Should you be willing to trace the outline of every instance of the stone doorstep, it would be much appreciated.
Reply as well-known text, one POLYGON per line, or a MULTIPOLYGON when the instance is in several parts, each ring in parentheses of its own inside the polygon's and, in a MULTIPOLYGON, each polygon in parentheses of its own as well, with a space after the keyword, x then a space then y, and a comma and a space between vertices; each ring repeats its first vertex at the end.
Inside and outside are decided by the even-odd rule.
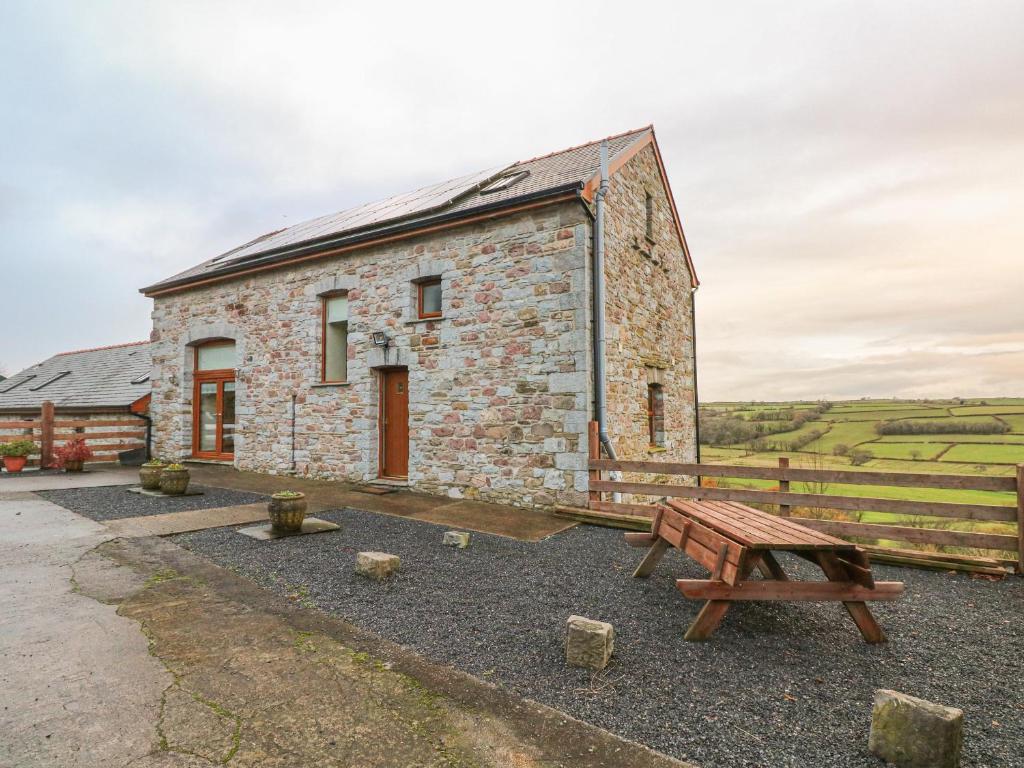
POLYGON ((271 540, 309 534, 313 534, 340 530, 340 525, 317 518, 305 518, 300 531, 283 531, 275 530, 269 523, 238 529, 237 533, 259 540, 271 540))

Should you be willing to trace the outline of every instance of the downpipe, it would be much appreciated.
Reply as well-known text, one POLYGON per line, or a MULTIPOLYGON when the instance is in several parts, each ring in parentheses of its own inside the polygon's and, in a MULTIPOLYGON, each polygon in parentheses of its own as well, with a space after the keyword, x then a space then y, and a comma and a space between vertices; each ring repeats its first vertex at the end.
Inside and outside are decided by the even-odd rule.
MULTIPOLYGON (((596 205, 594 231, 594 326, 595 348, 595 406, 600 443, 611 460, 618 459, 607 428, 606 344, 605 307, 605 197, 609 188, 608 169, 608 148, 607 141, 603 141, 600 146, 600 182, 595 198, 596 205)), ((621 472, 613 471, 610 475, 613 481, 621 480, 621 472)), ((615 492, 612 501, 621 502, 621 493, 615 492)))

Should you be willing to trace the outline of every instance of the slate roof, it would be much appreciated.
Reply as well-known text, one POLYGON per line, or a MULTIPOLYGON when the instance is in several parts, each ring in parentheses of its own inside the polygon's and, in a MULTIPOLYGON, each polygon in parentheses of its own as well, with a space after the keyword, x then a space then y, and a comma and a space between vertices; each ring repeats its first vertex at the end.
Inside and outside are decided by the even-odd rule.
MULTIPOLYGON (((370 239, 392 231, 426 226, 439 219, 469 217, 475 212, 514 205, 519 202, 571 190, 579 190, 599 169, 599 152, 602 139, 565 150, 453 179, 379 201, 310 220, 260 237, 141 290, 148 293, 238 271, 322 248, 370 239), (526 176, 505 189, 491 192, 484 191, 493 180, 527 171, 526 176)), ((610 160, 649 134, 652 130, 649 126, 607 138, 610 160)))
POLYGON ((150 392, 149 374, 152 368, 149 341, 61 353, 11 376, 0 383, 0 412, 34 410, 46 400, 52 401, 57 409, 68 408, 100 410, 104 408, 123 409, 150 392))

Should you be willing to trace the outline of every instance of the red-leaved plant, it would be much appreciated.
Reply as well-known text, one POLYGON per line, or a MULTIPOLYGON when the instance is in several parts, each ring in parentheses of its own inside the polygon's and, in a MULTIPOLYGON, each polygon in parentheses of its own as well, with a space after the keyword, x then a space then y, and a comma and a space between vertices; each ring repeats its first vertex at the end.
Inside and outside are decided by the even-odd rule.
POLYGON ((61 447, 54 448, 53 452, 54 460, 54 465, 59 468, 64 468, 70 464, 79 468, 81 467, 81 463, 93 458, 93 452, 88 446, 83 438, 74 438, 69 440, 61 447))

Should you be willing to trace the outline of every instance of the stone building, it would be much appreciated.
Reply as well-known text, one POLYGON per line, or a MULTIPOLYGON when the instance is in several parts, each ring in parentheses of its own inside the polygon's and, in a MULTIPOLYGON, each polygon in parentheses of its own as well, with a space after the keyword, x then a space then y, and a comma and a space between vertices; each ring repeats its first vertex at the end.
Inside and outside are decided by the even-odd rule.
MULTIPOLYGON (((595 370, 593 250, 601 141, 446 182, 273 232, 142 290, 154 299, 152 343, 152 414, 157 454, 231 462, 240 469, 367 482, 399 482, 423 492, 531 506, 586 503, 588 422, 594 418, 595 370)), ((652 127, 603 139, 609 159, 605 215, 608 430, 619 457, 693 461, 696 449, 692 301, 696 280, 652 127)))

